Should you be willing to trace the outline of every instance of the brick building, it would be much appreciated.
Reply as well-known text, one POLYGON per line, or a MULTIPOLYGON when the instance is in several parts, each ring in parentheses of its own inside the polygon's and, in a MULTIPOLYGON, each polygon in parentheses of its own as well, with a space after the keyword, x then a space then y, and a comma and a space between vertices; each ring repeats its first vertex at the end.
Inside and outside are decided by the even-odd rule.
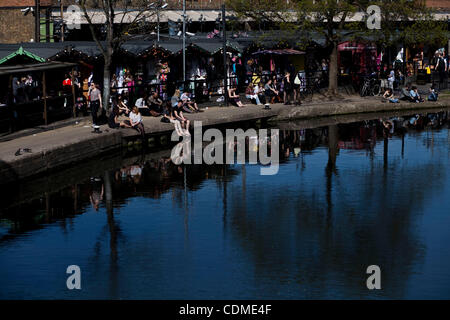
MULTIPOLYGON (((36 2, 35 0, 0 0, 0 43, 7 43, 28 42, 32 39, 35 40, 35 29, 36 22, 34 13, 36 2), (27 8, 30 8, 28 12, 24 12, 27 8)), ((51 0, 40 0, 40 9, 41 17, 45 17, 47 10, 53 1, 51 0)))
POLYGON ((449 12, 450 14, 450 0, 427 0, 427 5, 432 8, 434 8, 440 11, 449 12))
MULTIPOLYGON (((36 20, 34 14, 31 10, 26 14, 22 10, 29 8, 35 8, 37 0, 0 0, 0 43, 7 43, 28 42, 32 40, 36 41, 36 20)), ((58 0, 39 0, 40 4, 40 41, 53 41, 53 25, 51 19, 56 20, 60 18, 60 12, 58 0)), ((214 21, 217 17, 221 6, 227 0, 186 0, 186 9, 189 10, 188 16, 198 23, 198 17, 202 11, 202 17, 209 21, 214 21)), ((155 2, 160 1, 165 1, 168 5, 164 12, 167 17, 162 17, 162 23, 167 23, 167 19, 176 20, 180 18, 180 12, 183 2, 182 0, 154 0, 155 2)), ((450 0, 426 0, 429 7, 437 8, 443 14, 450 13, 450 0)), ((90 4, 94 10, 99 7, 99 0, 90 0, 90 4)), ((74 0, 62 0, 64 7, 74 3, 74 0)), ((129 0, 123 0, 124 2, 129 0)))

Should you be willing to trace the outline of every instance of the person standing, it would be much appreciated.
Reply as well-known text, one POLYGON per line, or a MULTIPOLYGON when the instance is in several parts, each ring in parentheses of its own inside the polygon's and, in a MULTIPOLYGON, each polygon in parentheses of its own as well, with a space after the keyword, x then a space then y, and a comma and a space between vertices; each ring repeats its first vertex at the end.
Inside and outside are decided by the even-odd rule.
POLYGON ((212 90, 216 79, 216 73, 217 75, 216 69, 213 58, 210 58, 206 67, 207 81, 208 91, 210 92, 214 91, 212 90))
POLYGON ((438 56, 435 68, 437 71, 439 75, 439 89, 445 88, 444 87, 445 72, 447 68, 446 62, 443 57, 443 53, 439 53, 439 56, 438 56))
POLYGON ((390 89, 394 90, 395 74, 395 72, 393 66, 392 67, 391 65, 390 70, 387 80, 388 80, 388 89, 390 89))
POLYGON ((91 84, 89 92, 90 104, 92 116, 93 126, 97 125, 98 123, 98 118, 97 114, 102 105, 102 101, 101 92, 98 85, 97 85, 93 82, 91 82, 91 84))
POLYGON ((283 77, 284 93, 284 105, 290 105, 290 99, 292 91, 292 84, 290 78, 290 73, 288 72, 286 72, 284 78, 283 77))

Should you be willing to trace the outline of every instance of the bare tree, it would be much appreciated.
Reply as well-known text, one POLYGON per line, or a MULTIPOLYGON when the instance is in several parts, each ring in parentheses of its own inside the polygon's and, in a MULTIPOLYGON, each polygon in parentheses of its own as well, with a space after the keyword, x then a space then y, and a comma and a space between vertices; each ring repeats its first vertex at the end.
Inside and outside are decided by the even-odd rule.
POLYGON ((156 2, 152 2, 148 0, 80 0, 77 1, 88 24, 93 38, 99 49, 104 59, 103 80, 103 108, 109 112, 108 105, 110 98, 111 64, 113 56, 119 49, 123 43, 145 33, 154 22, 154 16, 156 13, 156 2), (96 25, 101 21, 103 33, 98 32, 96 25), (100 39, 102 33, 105 39, 100 39), (97 10, 89 10, 94 7, 97 10))

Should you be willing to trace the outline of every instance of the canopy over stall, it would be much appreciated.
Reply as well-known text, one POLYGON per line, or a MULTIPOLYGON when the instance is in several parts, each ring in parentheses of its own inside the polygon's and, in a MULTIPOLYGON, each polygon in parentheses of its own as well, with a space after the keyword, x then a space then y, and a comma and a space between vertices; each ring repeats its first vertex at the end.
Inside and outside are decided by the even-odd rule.
POLYGON ((306 52, 293 49, 274 49, 272 50, 262 50, 254 52, 253 55, 302 55, 306 52))
POLYGON ((39 72, 49 70, 74 67, 78 64, 72 63, 60 62, 50 61, 52 62, 47 62, 35 64, 25 65, 19 65, 4 67, 0 67, 0 76, 15 74, 27 74, 35 72, 39 72))
POLYGON ((1 104, 3 112, 0 118, 0 122, 9 123, 11 131, 12 129, 11 124, 15 118, 25 119, 37 117, 44 120, 44 124, 48 124, 47 104, 50 100, 52 112, 59 112, 58 109, 62 110, 64 114, 73 112, 75 115, 75 102, 73 99, 73 110, 60 107, 64 101, 68 102, 70 95, 75 100, 73 82, 72 80, 72 94, 49 96, 47 82, 48 78, 53 83, 59 79, 55 77, 46 78, 47 73, 54 70, 65 69, 71 69, 72 73, 77 64, 73 63, 59 62, 44 62, 42 63, 25 65, 5 66, 0 67, 0 78, 2 82, 2 86, 5 86, 9 91, 6 96, 5 104, 1 104), (15 97, 24 97, 17 93, 17 89, 15 81, 18 81, 19 77, 29 76, 33 74, 33 80, 41 84, 35 86, 38 90, 35 96, 33 93, 32 96, 24 95, 28 98, 23 101, 16 100, 15 97), (10 116, 11 114, 17 114, 12 119, 10 116), (7 110, 15 110, 15 112, 10 112, 7 110))

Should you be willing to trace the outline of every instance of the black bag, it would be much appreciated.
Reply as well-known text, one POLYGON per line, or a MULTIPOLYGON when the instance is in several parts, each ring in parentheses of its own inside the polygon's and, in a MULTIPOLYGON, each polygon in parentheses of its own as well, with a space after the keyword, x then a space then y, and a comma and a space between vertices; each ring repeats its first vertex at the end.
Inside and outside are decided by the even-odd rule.
POLYGON ((445 63, 444 59, 440 58, 438 60, 438 71, 440 72, 444 72, 445 70, 445 63))
POLYGON ((164 117, 162 119, 161 117, 161 122, 166 123, 170 123, 170 120, 168 118, 164 117))

